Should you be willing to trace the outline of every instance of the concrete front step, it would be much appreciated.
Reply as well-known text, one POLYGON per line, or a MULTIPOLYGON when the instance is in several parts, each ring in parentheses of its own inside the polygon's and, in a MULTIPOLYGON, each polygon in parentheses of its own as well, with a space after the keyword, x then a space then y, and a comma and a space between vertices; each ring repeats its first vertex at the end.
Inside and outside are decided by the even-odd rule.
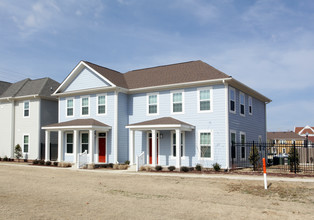
POLYGON ((136 165, 130 165, 128 169, 128 171, 136 171, 136 165))

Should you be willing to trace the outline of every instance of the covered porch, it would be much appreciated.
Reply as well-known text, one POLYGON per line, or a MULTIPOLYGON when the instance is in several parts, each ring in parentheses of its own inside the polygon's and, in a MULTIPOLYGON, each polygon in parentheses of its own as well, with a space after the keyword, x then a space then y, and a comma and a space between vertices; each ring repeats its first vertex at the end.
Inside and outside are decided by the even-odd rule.
POLYGON ((150 164, 152 166, 161 165, 160 161, 157 157, 161 156, 161 151, 159 146, 164 132, 170 132, 171 135, 170 140, 167 144, 171 150, 171 153, 167 156, 175 158, 175 164, 177 168, 181 168, 181 162, 183 154, 184 150, 185 135, 186 132, 191 132, 195 127, 189 124, 178 120, 171 117, 164 117, 156 119, 133 124, 126 126, 129 130, 129 158, 132 165, 136 163, 136 155, 137 157, 135 146, 136 146, 135 139, 135 132, 138 131, 147 133, 146 152, 146 164, 150 164))
POLYGON ((70 121, 52 124, 42 127, 45 131, 45 161, 49 160, 50 156, 49 154, 50 152, 50 138, 51 132, 58 132, 58 156, 57 161, 60 162, 66 161, 67 162, 77 163, 81 153, 87 152, 87 157, 88 163, 108 163, 108 158, 107 141, 109 130, 110 132, 111 127, 105 124, 93 119, 76 119, 70 121))

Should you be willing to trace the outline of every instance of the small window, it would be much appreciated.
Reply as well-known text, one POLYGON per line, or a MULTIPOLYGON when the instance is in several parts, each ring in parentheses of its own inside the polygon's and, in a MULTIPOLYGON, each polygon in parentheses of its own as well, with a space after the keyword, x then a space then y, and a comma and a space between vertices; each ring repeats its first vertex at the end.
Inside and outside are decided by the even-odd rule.
MULTIPOLYGON (((173 132, 172 137, 172 153, 173 157, 176 157, 176 134, 177 133, 173 132)), ((181 131, 181 157, 185 156, 184 155, 184 135, 181 131)))
POLYGON ((199 111, 202 112, 210 111, 211 109, 211 99, 210 94, 211 90, 208 88, 206 89, 200 89, 199 92, 199 111))
POLYGON ((248 111, 249 109, 249 114, 252 115, 253 113, 253 104, 252 97, 248 97, 248 105, 249 107, 248 111))
POLYGON ((172 113, 182 113, 183 111, 183 93, 181 92, 175 92, 173 93, 172 94, 172 113))
POLYGON ((246 135, 243 133, 240 134, 241 148, 241 159, 247 158, 246 157, 246 148, 245 144, 246 140, 246 135))
POLYGON ((66 136, 66 153, 71 154, 73 153, 73 134, 71 133, 67 133, 66 136))
POLYGON ((148 95, 148 114, 157 114, 158 112, 158 95, 156 94, 150 94, 152 95, 148 95))
POLYGON ((66 100, 67 106, 67 116, 73 116, 74 111, 73 106, 74 106, 73 103, 74 105, 73 101, 74 103, 73 99, 68 99, 66 100))
POLYGON ((235 132, 231 132, 230 138, 231 144, 231 154, 232 158, 236 158, 236 152, 235 147, 236 149, 235 145, 236 141, 236 134, 235 132))
POLYGON ((236 106, 236 101, 235 101, 236 99, 236 95, 235 90, 234 88, 230 88, 229 93, 230 107, 230 111, 233 113, 237 112, 236 111, 235 104, 236 106))
POLYGON ((280 142, 280 144, 286 144, 286 140, 281 139, 280 142))
POLYGON ((98 108, 98 114, 105 114, 106 112, 106 97, 105 95, 102 95, 98 96, 98 105, 97 110, 98 108))
POLYGON ((200 146, 199 146, 202 159, 203 158, 211 158, 211 133, 209 132, 201 132, 199 137, 200 139, 200 146))
POLYGON ((292 139, 294 140, 291 140, 291 143, 294 144, 296 143, 296 140, 292 139))
POLYGON ((23 151, 24 153, 28 153, 29 151, 29 135, 24 135, 23 141, 24 139, 23 143, 24 141, 23 146, 23 151))
POLYGON ((81 98, 81 114, 84 115, 89 115, 89 97, 85 97, 81 98))
POLYGON ((82 133, 81 138, 81 153, 84 153, 86 149, 87 153, 88 153, 89 138, 88 133, 82 133))
POLYGON ((262 142, 262 136, 260 134, 258 137, 258 144, 261 144, 262 142))
POLYGON ((244 116, 245 114, 245 97, 244 93, 241 92, 240 95, 240 114, 244 116))
POLYGON ((29 107, 30 103, 29 101, 25 101, 24 104, 24 117, 29 117, 29 109, 30 105, 29 107))

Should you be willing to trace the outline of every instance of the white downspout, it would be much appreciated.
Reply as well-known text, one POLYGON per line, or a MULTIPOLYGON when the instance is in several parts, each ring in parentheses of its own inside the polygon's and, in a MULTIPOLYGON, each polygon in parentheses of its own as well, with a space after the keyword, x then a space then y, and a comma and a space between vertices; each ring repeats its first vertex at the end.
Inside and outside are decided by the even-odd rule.
MULTIPOLYGON (((13 158, 14 156, 14 152, 15 136, 15 102, 13 98, 12 103, 12 107, 11 122, 11 154, 10 158, 13 158)), ((10 101, 9 97, 8 100, 9 101, 10 101)))

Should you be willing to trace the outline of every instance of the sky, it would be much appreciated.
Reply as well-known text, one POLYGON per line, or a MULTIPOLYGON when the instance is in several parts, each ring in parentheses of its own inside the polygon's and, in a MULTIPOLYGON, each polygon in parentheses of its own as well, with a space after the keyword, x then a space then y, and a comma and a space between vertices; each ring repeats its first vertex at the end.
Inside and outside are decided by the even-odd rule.
POLYGON ((293 130, 295 126, 314 125, 314 1, 309 0, 176 0, 29 0, 0 0, 0 81, 14 82, 27 78, 35 79, 49 76, 60 83, 82 59, 125 73, 130 70, 195 60, 201 60, 213 66, 261 93, 273 101, 267 105, 267 123, 268 131, 284 131, 293 130))

